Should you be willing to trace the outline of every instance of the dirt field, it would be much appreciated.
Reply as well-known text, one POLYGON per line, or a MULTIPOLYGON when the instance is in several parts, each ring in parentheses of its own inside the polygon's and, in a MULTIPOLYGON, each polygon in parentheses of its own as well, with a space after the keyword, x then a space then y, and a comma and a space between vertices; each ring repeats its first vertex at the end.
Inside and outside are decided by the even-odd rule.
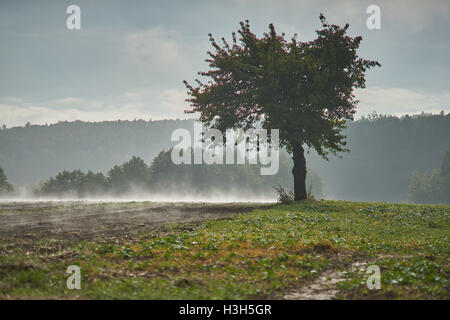
POLYGON ((56 202, 12 202, 0 203, 0 239, 14 238, 27 239, 32 239, 52 237, 62 239, 87 239, 99 236, 116 236, 128 234, 135 234, 150 229, 172 224, 188 224, 197 223, 207 220, 224 219, 259 208, 266 207, 271 205, 233 203, 229 204, 194 203, 170 203, 136 202, 98 203, 84 201, 74 202, 54 201, 56 202))
POLYGON ((137 202, 94 203, 90 202, 44 202, 0 203, 0 299, 224 299, 449 299, 449 261, 448 238, 450 227, 450 206, 368 203, 309 200, 288 205, 238 203, 171 203, 137 202), (71 290, 66 286, 67 277, 66 270, 71 264, 81 267, 83 283, 81 290, 71 290), (367 269, 374 264, 378 269, 379 289, 369 288, 367 269))

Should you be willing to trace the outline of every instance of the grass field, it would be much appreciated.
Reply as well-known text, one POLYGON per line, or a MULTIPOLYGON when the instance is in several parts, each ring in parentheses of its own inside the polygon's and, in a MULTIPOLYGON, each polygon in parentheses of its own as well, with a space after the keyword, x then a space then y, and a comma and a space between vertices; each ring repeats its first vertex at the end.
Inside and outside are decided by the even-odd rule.
POLYGON ((59 238, 42 234, 37 237, 24 238, 7 235, 2 237, 0 251, 0 298, 123 299, 328 299, 449 299, 449 266, 450 206, 365 203, 338 201, 311 201, 288 205, 275 205, 212 221, 187 223, 171 223, 159 229, 140 230, 133 234, 117 234, 87 238, 59 238), (79 265, 82 274, 80 290, 69 290, 66 286, 66 268, 70 265, 79 265), (366 283, 368 265, 378 265, 381 271, 381 289, 368 290, 366 283))

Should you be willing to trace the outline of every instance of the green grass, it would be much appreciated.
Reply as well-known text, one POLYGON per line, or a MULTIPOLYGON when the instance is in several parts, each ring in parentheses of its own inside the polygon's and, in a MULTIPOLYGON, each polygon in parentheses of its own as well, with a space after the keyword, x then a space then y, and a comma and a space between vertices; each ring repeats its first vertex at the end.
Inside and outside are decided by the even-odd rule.
POLYGON ((450 206, 365 203, 338 201, 307 201, 289 205, 278 205, 270 209, 258 210, 229 220, 213 221, 192 228, 188 231, 172 226, 166 235, 154 237, 150 234, 143 234, 137 237, 111 240, 101 239, 66 245, 61 249, 45 252, 28 252, 24 249, 17 249, 0 257, 0 298, 38 297, 112 299, 224 299, 279 298, 289 290, 313 282, 323 271, 334 270, 346 272, 345 280, 337 284, 339 299, 449 299, 449 262, 450 206), (381 269, 381 290, 367 290, 365 271, 351 271, 351 264, 359 261, 378 265, 381 269), (81 290, 67 290, 65 269, 72 264, 80 266, 82 274, 81 290))

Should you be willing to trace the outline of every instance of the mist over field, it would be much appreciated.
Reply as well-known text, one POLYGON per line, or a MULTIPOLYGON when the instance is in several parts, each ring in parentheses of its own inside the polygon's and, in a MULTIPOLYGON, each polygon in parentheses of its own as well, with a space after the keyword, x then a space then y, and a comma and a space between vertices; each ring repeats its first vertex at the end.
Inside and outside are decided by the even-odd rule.
POLYGON ((146 202, 164 202, 168 203, 172 202, 193 203, 231 203, 235 202, 262 203, 275 203, 277 200, 276 194, 270 195, 258 195, 253 192, 245 193, 243 190, 223 192, 223 190, 217 190, 211 189, 209 195, 201 195, 175 190, 168 190, 159 192, 151 192, 135 187, 130 191, 120 195, 108 194, 77 196, 66 195, 58 196, 50 196, 36 195, 30 192, 25 191, 0 197, 0 203, 19 202, 28 202, 32 203, 39 202, 58 202, 62 203, 69 202, 102 203, 146 202))

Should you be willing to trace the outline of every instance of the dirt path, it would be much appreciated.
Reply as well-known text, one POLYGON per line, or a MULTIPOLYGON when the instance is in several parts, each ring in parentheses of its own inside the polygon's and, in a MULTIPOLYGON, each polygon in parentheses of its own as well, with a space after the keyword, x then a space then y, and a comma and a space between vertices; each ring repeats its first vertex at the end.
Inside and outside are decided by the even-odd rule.
POLYGON ((285 295, 281 296, 283 300, 328 300, 336 298, 339 292, 337 285, 347 279, 350 273, 356 272, 360 274, 365 273, 368 267, 380 259, 409 259, 413 257, 410 255, 400 255, 380 254, 375 258, 362 260, 358 259, 347 267, 342 271, 334 269, 324 271, 317 279, 309 283, 288 291, 285 295))
MULTIPOLYGON (((339 291, 337 288, 338 283, 346 280, 346 274, 349 273, 345 271, 329 270, 324 272, 316 279, 312 282, 308 284, 290 291, 282 298, 286 300, 329 300, 335 298, 339 291)), ((348 268, 351 272, 356 271, 363 272, 365 269, 368 263, 367 261, 359 261, 354 263, 348 268)))
POLYGON ((234 203, 223 204, 199 203, 154 203, 150 202, 114 203, 92 203, 84 201, 76 202, 34 202, 0 203, 0 239, 13 238, 31 238, 54 237, 61 238, 73 237, 83 239, 95 236, 112 236, 122 234, 139 232, 149 228, 175 223, 197 223, 207 220, 227 218, 259 208, 266 207, 271 205, 234 203))

